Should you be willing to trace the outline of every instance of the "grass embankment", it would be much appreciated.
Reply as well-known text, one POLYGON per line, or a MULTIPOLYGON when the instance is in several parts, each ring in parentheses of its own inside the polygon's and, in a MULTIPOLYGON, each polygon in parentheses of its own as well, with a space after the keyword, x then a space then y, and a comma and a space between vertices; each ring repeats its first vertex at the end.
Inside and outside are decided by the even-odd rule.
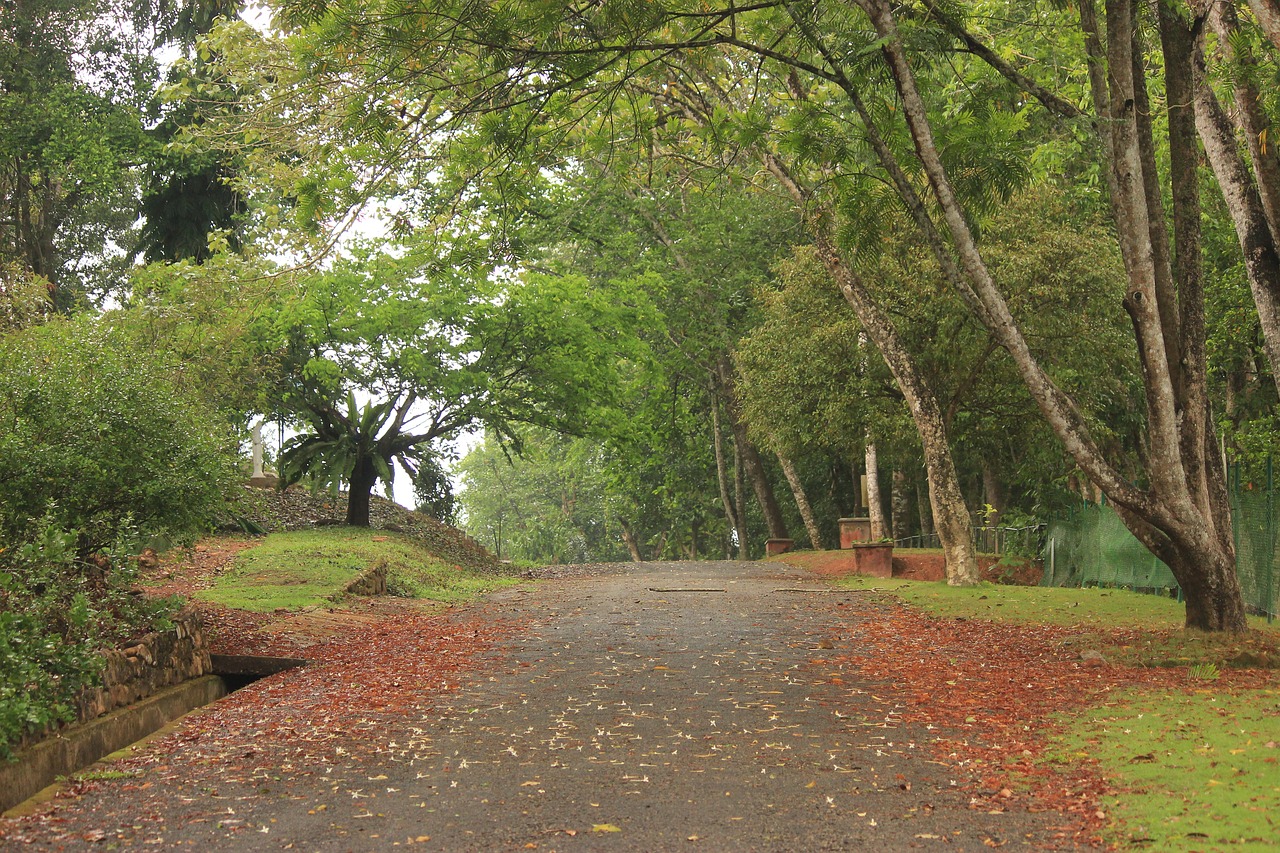
POLYGON ((491 590, 519 582, 515 579, 449 564, 434 555, 416 540, 391 532, 357 528, 333 527, 323 529, 268 534, 261 544, 238 555, 231 570, 223 574, 212 587, 195 595, 199 599, 240 610, 268 612, 280 609, 295 610, 328 603, 365 569, 384 561, 387 566, 389 594, 455 604, 491 590))
POLYGON ((1136 666, 1186 666, 1186 687, 1175 691, 1127 691, 1109 696, 1107 704, 1055 719, 1048 760, 1065 763, 1092 758, 1117 793, 1104 804, 1115 821, 1113 842, 1162 850, 1252 849, 1273 850, 1280 835, 1280 678, 1280 627, 1255 618, 1248 635, 1211 635, 1183 629, 1184 607, 1173 600, 1119 590, 1042 588, 987 585, 962 589, 941 584, 854 577, 838 581, 841 588, 885 590, 930 613, 944 617, 1072 626, 1082 629, 1072 640, 1081 650, 1098 649, 1110 662, 1136 666), (1271 669, 1269 685, 1260 689, 1222 689, 1215 682, 1219 671, 1229 668, 1271 669))

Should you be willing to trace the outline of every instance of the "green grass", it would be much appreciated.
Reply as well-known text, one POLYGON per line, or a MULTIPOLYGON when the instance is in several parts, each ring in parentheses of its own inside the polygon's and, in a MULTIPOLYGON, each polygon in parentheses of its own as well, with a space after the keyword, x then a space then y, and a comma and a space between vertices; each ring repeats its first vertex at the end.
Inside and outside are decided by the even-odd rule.
POLYGON ((368 529, 334 527, 314 530, 270 534, 259 545, 238 555, 230 571, 222 575, 214 586, 197 594, 198 598, 236 609, 267 613, 278 609, 295 610, 327 603, 366 568, 382 561, 388 566, 388 587, 391 594, 450 603, 462 602, 490 590, 516 583, 515 579, 481 573, 446 564, 413 540, 393 533, 368 529))
POLYGON ((1093 758, 1120 793, 1102 805, 1111 818, 1109 842, 1164 851, 1198 851, 1214 849, 1273 850, 1280 835, 1280 689, 1222 691, 1215 688, 1219 670, 1235 666, 1280 668, 1280 627, 1255 618, 1244 636, 1209 634, 1185 630, 1183 605, 1170 599, 1112 589, 1071 589, 990 585, 959 588, 940 583, 853 577, 836 582, 843 589, 881 589, 939 617, 995 620, 1025 624, 1077 626, 1083 630, 1070 641, 1082 649, 1099 649, 1109 661, 1138 666, 1186 666, 1185 688, 1175 691, 1133 691, 1108 697, 1108 704, 1057 718, 1063 732, 1054 739, 1048 760, 1067 764, 1093 758))
POLYGON ((1103 773, 1121 792, 1103 805, 1113 820, 1110 839, 1126 845, 1146 845, 1160 851, 1187 851, 1213 849, 1274 850, 1280 834, 1280 688, 1224 694, 1189 681, 1186 694, 1128 693, 1069 722, 1067 733, 1054 739, 1052 759, 1063 763, 1094 758, 1103 773))
POLYGON ((927 611, 942 616, 987 619, 1033 623, 1104 628, 1122 627, 1173 628, 1180 626, 1185 618, 1183 605, 1172 599, 1113 589, 1085 589, 982 584, 972 587, 953 587, 946 584, 905 580, 850 577, 837 582, 845 588, 882 588, 927 611))

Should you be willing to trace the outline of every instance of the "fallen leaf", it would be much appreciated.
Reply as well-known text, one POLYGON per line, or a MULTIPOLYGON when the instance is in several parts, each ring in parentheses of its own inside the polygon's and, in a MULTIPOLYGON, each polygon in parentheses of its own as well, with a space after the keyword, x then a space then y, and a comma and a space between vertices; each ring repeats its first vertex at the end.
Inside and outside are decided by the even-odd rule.
POLYGON ((621 832, 620 827, 612 824, 605 823, 603 824, 594 824, 591 831, 598 833, 610 833, 621 832))

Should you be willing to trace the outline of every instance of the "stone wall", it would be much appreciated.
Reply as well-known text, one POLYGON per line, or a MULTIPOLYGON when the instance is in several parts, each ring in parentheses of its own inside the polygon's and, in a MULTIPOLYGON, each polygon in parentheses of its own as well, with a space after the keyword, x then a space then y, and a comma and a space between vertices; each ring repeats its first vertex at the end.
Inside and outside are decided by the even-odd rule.
POLYGON ((387 564, 385 560, 379 560, 359 574, 355 579, 346 586, 341 594, 346 594, 362 596, 382 596, 387 594, 387 564))
POLYGON ((103 686, 84 690, 77 701, 78 722, 86 722, 159 692, 171 686, 212 673, 212 665, 200 615, 192 610, 186 610, 174 618, 175 626, 167 631, 149 633, 127 648, 108 650, 104 655, 106 662, 102 675, 103 686))

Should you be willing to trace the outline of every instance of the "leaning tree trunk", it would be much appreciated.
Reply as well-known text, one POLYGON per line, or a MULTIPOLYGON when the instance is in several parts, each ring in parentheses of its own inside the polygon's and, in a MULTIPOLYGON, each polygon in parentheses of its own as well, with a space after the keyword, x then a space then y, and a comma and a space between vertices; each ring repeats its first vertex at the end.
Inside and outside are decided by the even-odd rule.
POLYGON ((640 549, 639 544, 630 526, 625 520, 620 520, 621 535, 631 557, 632 562, 638 563, 645 562, 640 549))
MULTIPOLYGON (((1147 489, 1136 488, 1101 454, 1081 413, 1043 369, 1031 351, 985 263, 937 149, 922 99, 888 0, 859 0, 881 38, 881 51, 891 71, 917 155, 944 218, 965 278, 957 285, 978 316, 1007 351, 1044 416, 1075 461, 1111 499, 1134 534, 1169 565, 1187 597, 1187 626, 1207 630, 1243 631, 1246 626, 1220 466, 1211 447, 1203 353, 1203 298, 1186 256, 1176 278, 1162 242, 1164 230, 1139 38, 1134 0, 1107 0, 1106 53, 1103 57, 1091 0, 1079 3, 1091 59, 1091 79, 1104 133, 1103 157, 1109 178, 1113 216, 1129 279, 1124 305, 1131 318, 1142 364, 1147 407, 1147 489), (1179 284, 1192 290, 1177 294, 1179 284)), ((1191 58, 1185 41, 1164 43, 1168 86, 1178 87, 1191 58)), ((1174 210, 1175 243, 1180 253, 1194 247, 1193 218, 1185 208, 1174 210)), ((1185 114, 1170 129, 1170 146, 1186 148, 1185 114)), ((944 265, 953 264, 950 248, 926 235, 944 265)), ((1194 156, 1190 151, 1174 151, 1172 169, 1175 173, 1194 156)), ((1171 93, 1169 101, 1190 108, 1192 92, 1171 93)))
POLYGON ((377 479, 377 474, 371 459, 362 456, 356 463, 349 480, 348 502, 346 520, 347 526, 366 527, 370 526, 371 493, 377 479))
POLYGON ((821 534, 811 506, 801 480, 793 462, 789 457, 778 453, 778 458, 785 476, 791 489, 811 543, 811 547, 815 550, 823 550, 821 534))
POLYGON ((746 559, 745 538, 745 526, 742 522, 741 501, 739 500, 737 508, 730 493, 727 466, 723 446, 723 440, 719 412, 720 402, 718 394, 711 392, 711 407, 714 455, 716 463, 717 479, 721 501, 729 528, 738 538, 738 559, 746 559))
POLYGON ((932 513, 944 553, 948 583, 952 585, 972 585, 981 581, 968 510, 965 503, 952 457, 943 413, 937 398, 919 370, 914 358, 901 339, 889 318, 872 297, 861 278, 844 259, 835 236, 834 212, 821 205, 815 205, 807 192, 798 184, 784 164, 770 151, 761 154, 766 167, 796 201, 810 210, 809 222, 818 258, 854 312, 889 368, 903 394, 923 447, 932 513))
POLYGON ((781 539, 791 538, 774 492, 757 449, 748 437, 746 425, 739 410, 731 360, 726 355, 717 365, 718 379, 726 400, 726 407, 730 427, 741 456, 744 469, 755 493, 765 519, 770 538, 781 539))

